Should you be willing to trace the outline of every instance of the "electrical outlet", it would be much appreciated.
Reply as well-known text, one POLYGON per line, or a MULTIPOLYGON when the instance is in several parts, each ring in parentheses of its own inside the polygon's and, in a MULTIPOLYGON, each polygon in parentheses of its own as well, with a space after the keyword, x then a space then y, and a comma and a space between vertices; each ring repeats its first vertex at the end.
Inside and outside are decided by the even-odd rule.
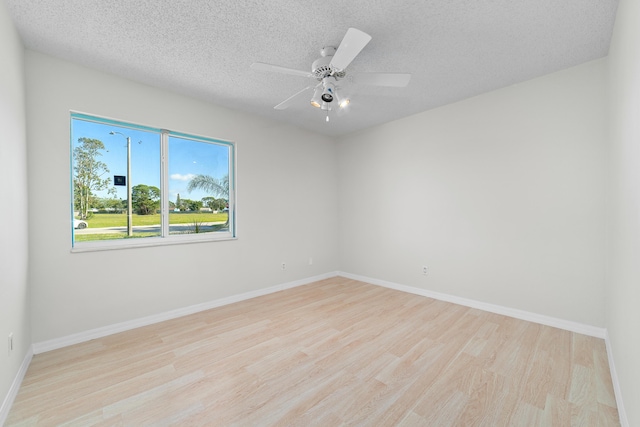
POLYGON ((428 268, 427 266, 423 266, 422 269, 422 273, 423 275, 427 275, 428 273, 428 268))
POLYGON ((287 263, 283 262, 281 264, 281 270, 286 270, 286 264, 287 263))
POLYGON ((13 333, 10 333, 8 336, 8 352, 9 356, 12 352, 13 350, 13 333))

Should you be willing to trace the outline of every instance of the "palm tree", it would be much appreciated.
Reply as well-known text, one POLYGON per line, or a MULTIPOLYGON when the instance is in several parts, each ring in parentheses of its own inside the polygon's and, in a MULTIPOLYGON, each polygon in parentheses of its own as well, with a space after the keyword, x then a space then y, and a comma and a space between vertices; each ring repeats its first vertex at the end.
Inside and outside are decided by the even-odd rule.
POLYGON ((188 193, 196 189, 200 189, 204 191, 209 192, 218 197, 225 197, 228 201, 229 193, 229 178, 228 174, 220 179, 207 175, 200 174, 191 179, 187 187, 188 193))
MULTIPOLYGON (((215 196, 225 198, 228 203, 229 197, 229 176, 228 174, 220 178, 215 178, 211 176, 199 174, 190 180, 187 188, 188 192, 198 189, 208 192, 215 196)), ((225 226, 229 226, 229 216, 227 216, 227 220, 225 226)))

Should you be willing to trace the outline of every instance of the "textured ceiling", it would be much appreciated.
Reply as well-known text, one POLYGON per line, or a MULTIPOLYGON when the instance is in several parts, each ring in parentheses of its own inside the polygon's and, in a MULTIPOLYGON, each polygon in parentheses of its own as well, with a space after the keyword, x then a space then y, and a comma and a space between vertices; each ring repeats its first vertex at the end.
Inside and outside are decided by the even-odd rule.
POLYGON ((253 113, 328 135, 342 135, 566 68, 607 55, 614 22, 617 0, 354 0, 347 1, 255 0, 217 1, 203 0, 5 0, 27 48, 155 86, 165 88, 219 105, 253 113), (348 93, 353 101, 347 110, 332 114, 328 124, 323 112, 310 106, 308 98, 302 97, 285 111, 274 110, 273 106, 310 84, 305 77, 260 72, 249 69, 252 62, 264 62, 307 71, 323 46, 338 46, 349 26, 371 34, 372 40, 348 68, 348 72, 391 72, 412 73, 412 80, 406 88, 379 88, 354 84, 345 79, 343 91, 348 93))

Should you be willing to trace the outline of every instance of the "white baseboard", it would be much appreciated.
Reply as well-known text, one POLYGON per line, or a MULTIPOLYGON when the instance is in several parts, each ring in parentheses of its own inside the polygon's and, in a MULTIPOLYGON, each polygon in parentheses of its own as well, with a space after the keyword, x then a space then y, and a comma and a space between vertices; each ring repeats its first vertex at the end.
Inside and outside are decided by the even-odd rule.
POLYGON ((613 353, 608 333, 608 330, 605 334, 605 341, 608 359, 610 370, 610 374, 612 379, 614 391, 620 422, 622 427, 629 427, 629 423, 625 409, 619 382, 614 360, 613 353))
POLYGON ((33 357, 33 351, 30 346, 27 352, 10 388, 0 408, 0 426, 4 425, 8 417, 12 405, 17 395, 25 375, 33 357))
POLYGON ((62 337, 33 344, 33 353, 38 354, 110 335, 180 317, 245 300, 265 295, 337 276, 338 272, 330 272, 324 274, 290 282, 215 300, 145 317, 90 330, 62 337))
POLYGON ((605 338, 605 329, 597 327, 525 311, 431 291, 344 272, 330 272, 324 274, 227 297, 129 321, 119 323, 33 344, 33 354, 38 354, 140 327, 184 316, 217 307, 261 296, 337 276, 343 277, 406 292, 483 310, 490 312, 559 328, 599 338, 605 338))
POLYGON ((457 304, 490 312, 515 318, 562 329, 586 335, 604 339, 606 333, 606 329, 534 313, 460 297, 399 284, 344 272, 338 272, 339 276, 397 290, 457 304))

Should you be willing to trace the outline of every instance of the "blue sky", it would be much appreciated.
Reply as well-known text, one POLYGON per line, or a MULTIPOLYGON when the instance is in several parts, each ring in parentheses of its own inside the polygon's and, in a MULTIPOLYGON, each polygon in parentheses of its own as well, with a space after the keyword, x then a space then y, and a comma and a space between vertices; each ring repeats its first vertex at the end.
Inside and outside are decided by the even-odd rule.
MULTIPOLYGON (((127 135, 131 140, 131 187, 141 184, 160 187, 160 134, 157 133, 76 119, 72 119, 72 142, 75 146, 79 138, 83 137, 97 139, 103 142, 105 147, 99 160, 107 164, 109 171, 108 177, 113 185, 113 175, 126 175, 127 155, 127 135), (110 136, 110 132, 121 132, 110 136)), ((200 174, 221 178, 228 173, 229 153, 227 146, 213 144, 170 136, 169 141, 169 199, 174 202, 179 192, 181 199, 201 200, 204 196, 212 196, 199 190, 188 193, 187 185, 193 176, 200 174)), ((126 186, 115 186, 118 198, 126 200, 126 186)), ((100 197, 109 197, 104 190, 96 195, 100 197)))

